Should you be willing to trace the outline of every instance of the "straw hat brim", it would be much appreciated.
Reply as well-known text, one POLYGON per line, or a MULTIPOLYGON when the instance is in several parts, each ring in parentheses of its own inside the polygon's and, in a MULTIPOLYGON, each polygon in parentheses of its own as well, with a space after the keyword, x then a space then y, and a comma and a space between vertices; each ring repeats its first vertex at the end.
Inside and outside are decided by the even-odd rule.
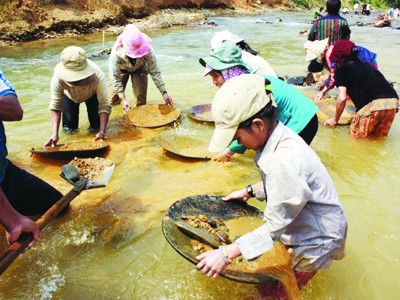
POLYGON ((81 70, 75 70, 66 68, 61 62, 56 65, 54 69, 54 73, 62 80, 68 82, 72 82, 81 80, 86 78, 92 75, 96 72, 95 64, 91 60, 87 59, 87 64, 85 68, 81 70))

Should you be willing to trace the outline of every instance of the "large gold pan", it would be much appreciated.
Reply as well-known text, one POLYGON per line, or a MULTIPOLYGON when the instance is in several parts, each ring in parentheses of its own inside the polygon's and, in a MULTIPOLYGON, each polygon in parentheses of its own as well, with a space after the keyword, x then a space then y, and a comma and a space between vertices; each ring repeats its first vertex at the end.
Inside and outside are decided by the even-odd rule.
POLYGON ((214 122, 213 119, 211 111, 211 104, 204 104, 200 105, 197 105, 192 107, 187 111, 187 115, 192 118, 199 121, 210 122, 214 122))
POLYGON ((141 127, 146 127, 151 128, 163 126, 175 121, 175 120, 179 118, 181 111, 180 109, 170 105, 162 104, 150 104, 146 105, 137 106, 128 112, 128 117, 131 122, 136 126, 141 127))
POLYGON ((31 148, 30 151, 32 154, 36 154, 44 157, 60 159, 68 159, 76 157, 84 158, 89 157, 101 156, 106 152, 109 147, 109 144, 103 141, 78 141, 76 142, 68 142, 70 143, 56 145, 55 147, 50 147, 31 148))
POLYGON ((158 139, 158 144, 166 150, 171 152, 177 155, 189 158, 206 159, 206 160, 210 159, 214 154, 208 151, 209 141, 204 140, 192 135, 186 134, 179 134, 175 132, 166 132, 161 135, 158 139))
MULTIPOLYGON (((197 264, 198 262, 195 257, 200 254, 198 251, 194 250, 190 243, 190 237, 179 230, 175 223, 177 221, 182 221, 181 217, 183 213, 187 215, 192 215, 197 216, 201 214, 205 215, 209 218, 217 217, 224 221, 245 216, 262 218, 263 213, 256 208, 249 205, 242 201, 231 201, 225 202, 221 200, 222 196, 208 195, 198 195, 185 198, 178 201, 171 205, 162 222, 162 227, 163 233, 170 245, 181 255, 193 264, 197 264)), ((221 275, 229 279, 241 282, 250 283, 263 283, 272 282, 275 280, 259 271, 261 262, 260 258, 267 254, 268 252, 259 258, 251 261, 241 262, 230 264, 221 275)))
MULTIPOLYGON (((336 100, 334 99, 330 99, 328 100, 324 100, 316 102, 316 103, 319 108, 317 112, 317 114, 319 122, 323 124, 326 120, 335 116, 336 108, 336 100)), ((350 125, 354 116, 355 110, 356 110, 354 104, 350 101, 346 101, 346 106, 339 120, 338 124, 341 125, 350 125)))

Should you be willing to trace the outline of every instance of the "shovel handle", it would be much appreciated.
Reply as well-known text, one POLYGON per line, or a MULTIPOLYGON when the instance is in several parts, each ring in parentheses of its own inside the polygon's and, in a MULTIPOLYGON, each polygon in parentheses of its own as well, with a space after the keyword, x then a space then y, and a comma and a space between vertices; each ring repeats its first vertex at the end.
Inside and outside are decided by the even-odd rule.
MULTIPOLYGON (((76 197, 84 190, 87 184, 88 180, 86 178, 85 180, 77 182, 75 186, 64 196, 59 200, 44 213, 36 222, 36 223, 40 230, 41 230, 52 220, 76 197)), ((11 264, 27 247, 32 240, 32 234, 22 234, 18 240, 12 244, 0 258, 0 275, 4 273, 4 272, 11 264)))

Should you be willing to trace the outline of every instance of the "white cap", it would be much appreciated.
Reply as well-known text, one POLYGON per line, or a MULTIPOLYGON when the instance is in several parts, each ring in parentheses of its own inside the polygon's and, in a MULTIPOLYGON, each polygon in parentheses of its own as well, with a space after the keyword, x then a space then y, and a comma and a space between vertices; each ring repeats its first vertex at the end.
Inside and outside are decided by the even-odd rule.
POLYGON ((215 34, 211 40, 211 49, 213 49, 225 41, 232 41, 236 44, 242 41, 244 41, 244 39, 239 37, 240 36, 235 35, 229 31, 220 31, 215 34))
POLYGON ((212 113, 215 124, 215 130, 209 145, 209 151, 214 152, 219 152, 225 149, 231 143, 240 123, 244 122, 262 110, 271 101, 276 108, 276 106, 271 93, 267 95, 265 88, 265 78, 259 75, 248 74, 235 77, 226 81, 218 91, 213 99, 211 106, 212 113))

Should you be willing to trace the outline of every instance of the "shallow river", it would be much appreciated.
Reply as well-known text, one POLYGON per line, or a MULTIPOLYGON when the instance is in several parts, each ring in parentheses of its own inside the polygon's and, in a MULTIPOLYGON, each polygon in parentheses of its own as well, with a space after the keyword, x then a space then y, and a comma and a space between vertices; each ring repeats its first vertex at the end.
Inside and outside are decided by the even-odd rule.
MULTIPOLYGON (((180 158, 163 150, 157 143, 157 137, 165 131, 208 137, 212 134, 213 126, 188 119, 185 111, 192 106, 210 102, 217 89, 209 77, 203 78, 198 58, 208 54, 210 40, 215 32, 228 29, 242 37, 271 64, 279 75, 304 75, 305 69, 303 45, 307 37, 298 32, 310 28, 309 15, 302 13, 272 13, 251 17, 229 18, 212 18, 219 26, 196 26, 149 32, 156 52, 169 94, 184 113, 178 122, 170 126, 154 129, 137 128, 129 124, 120 107, 114 107, 107 131, 107 140, 112 145, 107 157, 115 162, 116 168, 107 188, 86 190, 72 202, 70 211, 53 222, 42 232, 41 239, 31 250, 20 256, 0 278, 0 298, 7 299, 258 299, 259 295, 254 286, 235 282, 223 278, 209 279, 196 272, 194 266, 183 258, 168 244, 161 231, 161 221, 170 205, 187 196, 201 194, 225 194, 259 180, 259 175, 253 163, 251 151, 224 164, 180 158), (273 22, 280 17, 283 22, 273 22)), ((376 140, 357 140, 348 136, 348 127, 328 128, 321 126, 312 144, 334 180, 349 222, 347 253, 345 260, 334 262, 329 270, 320 271, 302 292, 303 299, 397 299, 400 289, 398 274, 400 268, 400 231, 398 223, 400 212, 400 119, 398 115, 387 138, 376 140)), ((113 44, 115 37, 110 33, 93 35, 28 43, 14 47, 0 48, 0 66, 16 89, 25 112, 23 122, 5 123, 8 139, 9 157, 17 164, 47 181, 66 194, 72 187, 59 176, 62 165, 68 162, 30 156, 29 149, 43 144, 51 135, 50 114, 48 110, 50 78, 61 51, 64 47, 75 44, 85 48, 88 53, 95 53, 113 44)), ((378 54, 379 67, 389 81, 400 83, 398 56, 400 52, 400 32, 393 29, 352 26, 352 40, 378 54)), ((60 142, 93 139, 86 131, 88 124, 85 108, 81 105, 80 131, 74 135, 60 134, 60 142)), ((162 103, 162 99, 150 78, 148 103, 162 103)), ((369 22, 373 19, 349 16, 349 23, 369 22)), ((107 75, 107 59, 95 59, 99 66, 107 75)), ((314 88, 302 88, 303 92, 313 98, 316 94, 314 88)), ((249 203, 263 209, 265 204, 252 199, 249 203)), ((2 253, 6 247, 2 233, 0 247, 2 253)))

